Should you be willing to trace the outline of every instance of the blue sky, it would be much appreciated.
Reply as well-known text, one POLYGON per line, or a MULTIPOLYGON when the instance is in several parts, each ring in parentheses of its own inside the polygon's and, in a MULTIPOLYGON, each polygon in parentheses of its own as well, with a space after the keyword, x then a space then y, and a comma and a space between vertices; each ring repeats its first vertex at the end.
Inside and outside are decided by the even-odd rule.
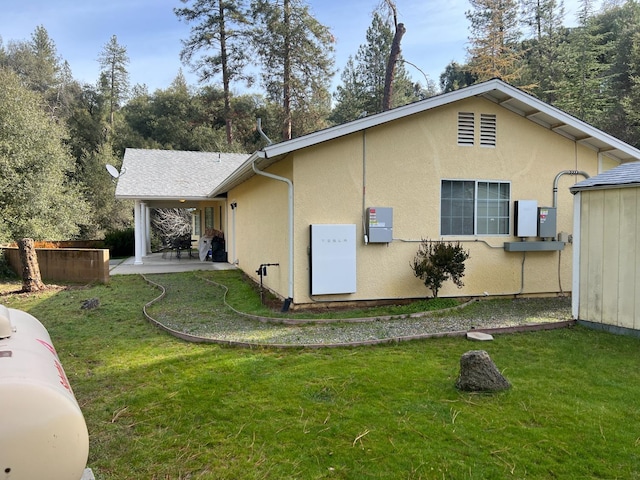
MULTIPOLYGON (((177 0, 2 0, 2 12, 0 16, 0 36, 5 46, 10 40, 28 40, 37 25, 43 25, 56 45, 59 55, 69 62, 75 79, 92 84, 97 81, 99 69, 97 57, 112 35, 116 35, 120 44, 126 47, 130 59, 129 70, 132 85, 138 83, 147 85, 151 91, 169 86, 181 67, 190 84, 197 85, 197 78, 180 61, 181 40, 188 37, 190 27, 177 19, 172 9, 183 5, 177 0)), ((468 25, 464 12, 470 8, 468 0, 396 0, 400 21, 405 24, 407 31, 402 42, 403 58, 419 67, 437 84, 440 74, 451 60, 465 62, 468 25)), ((336 39, 336 67, 341 70, 350 55, 355 55, 359 46, 365 42, 365 33, 371 22, 371 13, 380 0, 310 0, 309 4, 316 18, 331 29, 336 39)), ((574 24, 578 0, 565 0, 566 25, 574 24)), ((415 80, 424 82, 424 77, 416 68, 406 67, 415 80)), ((233 87, 238 92, 243 91, 243 85, 238 84, 233 87)), ((334 88, 339 82, 339 72, 334 78, 334 88)))

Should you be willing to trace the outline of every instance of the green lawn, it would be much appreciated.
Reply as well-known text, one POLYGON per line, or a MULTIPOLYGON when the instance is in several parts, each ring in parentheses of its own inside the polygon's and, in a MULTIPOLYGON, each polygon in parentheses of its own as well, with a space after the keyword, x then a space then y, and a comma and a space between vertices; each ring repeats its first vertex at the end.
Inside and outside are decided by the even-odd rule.
MULTIPOLYGON (((29 311, 47 326, 88 423, 91 443, 89 463, 97 479, 382 479, 491 479, 514 478, 543 479, 639 479, 640 473, 640 340, 580 328, 497 336, 494 342, 481 344, 513 385, 512 390, 494 395, 463 394, 454 388, 462 353, 480 346, 460 338, 444 338, 374 347, 281 350, 266 348, 245 349, 184 343, 146 323, 141 308, 158 293, 139 276, 117 276, 108 285, 48 292, 36 295, 2 295, 0 303, 29 311), (83 300, 97 296, 102 306, 92 311, 79 309, 83 300)), ((505 304, 496 303, 496 316, 505 304)))

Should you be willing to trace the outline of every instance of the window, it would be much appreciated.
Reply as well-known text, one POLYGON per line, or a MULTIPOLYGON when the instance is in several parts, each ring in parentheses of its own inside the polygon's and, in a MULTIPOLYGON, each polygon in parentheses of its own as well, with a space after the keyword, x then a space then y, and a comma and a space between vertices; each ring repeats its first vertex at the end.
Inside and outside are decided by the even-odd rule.
POLYGON ((510 222, 510 184, 506 182, 495 182, 468 180, 442 180, 441 187, 441 235, 508 235, 510 222))
POLYGON ((474 113, 470 112, 458 112, 458 145, 463 146, 474 146, 475 129, 475 118, 474 113))
POLYGON ((197 237, 201 235, 201 217, 200 219, 201 211, 196 209, 193 213, 194 225, 194 233, 197 237))
POLYGON ((205 229, 213 229, 214 227, 214 211, 213 207, 205 207, 205 229))

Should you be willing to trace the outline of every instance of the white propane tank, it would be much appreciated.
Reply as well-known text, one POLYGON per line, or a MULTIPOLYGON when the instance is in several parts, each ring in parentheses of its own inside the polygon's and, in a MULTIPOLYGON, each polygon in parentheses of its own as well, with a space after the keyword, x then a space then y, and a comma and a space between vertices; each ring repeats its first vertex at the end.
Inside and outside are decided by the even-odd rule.
POLYGON ((89 436, 84 418, 46 329, 36 318, 25 312, 0 306, 0 325, 11 324, 11 335, 0 339, 0 480, 80 480, 85 470, 89 448, 89 436))

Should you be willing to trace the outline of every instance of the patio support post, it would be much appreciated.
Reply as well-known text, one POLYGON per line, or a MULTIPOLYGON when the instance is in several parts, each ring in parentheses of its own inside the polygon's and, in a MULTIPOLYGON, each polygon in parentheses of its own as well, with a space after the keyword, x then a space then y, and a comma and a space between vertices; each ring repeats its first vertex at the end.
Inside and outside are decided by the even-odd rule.
POLYGON ((144 206, 145 212, 145 255, 151 254, 151 239, 150 235, 151 229, 150 208, 149 207, 145 202, 144 206))
POLYGON ((143 203, 139 200, 135 200, 134 207, 134 240, 135 256, 134 265, 139 265, 143 263, 142 258, 142 252, 144 247, 143 238, 142 207, 143 203))

